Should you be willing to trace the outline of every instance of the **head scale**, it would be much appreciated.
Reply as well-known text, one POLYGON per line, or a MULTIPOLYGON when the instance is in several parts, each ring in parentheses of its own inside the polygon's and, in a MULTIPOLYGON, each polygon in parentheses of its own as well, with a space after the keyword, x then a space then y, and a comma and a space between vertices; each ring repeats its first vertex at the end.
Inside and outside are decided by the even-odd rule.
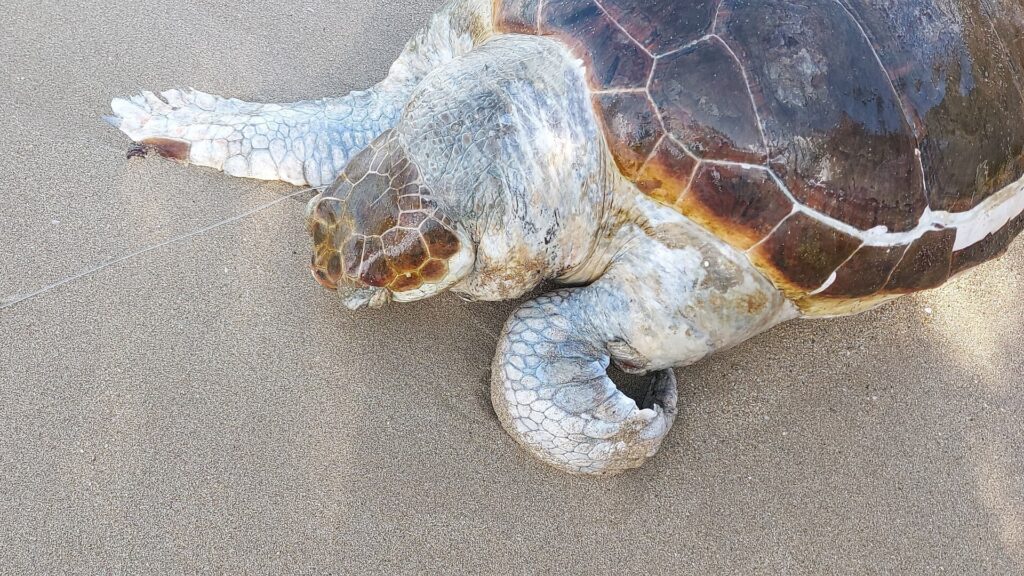
POLYGON ((346 305, 352 308, 383 306, 388 300, 413 301, 428 297, 447 289, 467 274, 474 262, 474 251, 469 238, 440 210, 420 176, 418 168, 407 158, 395 134, 387 133, 354 159, 334 185, 310 202, 308 211, 310 231, 314 244, 311 268, 314 276, 323 286, 341 293, 346 305))

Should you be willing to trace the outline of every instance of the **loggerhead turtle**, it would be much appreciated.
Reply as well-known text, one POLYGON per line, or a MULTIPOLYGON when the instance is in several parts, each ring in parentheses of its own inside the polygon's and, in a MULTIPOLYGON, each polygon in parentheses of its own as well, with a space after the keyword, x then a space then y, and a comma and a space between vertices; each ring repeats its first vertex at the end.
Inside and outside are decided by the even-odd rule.
POLYGON ((408 45, 385 80, 369 90, 341 97, 283 105, 246 103, 185 89, 113 100, 111 122, 136 141, 165 156, 241 176, 327 188, 308 205, 308 225, 315 245, 311 268, 315 278, 353 308, 419 300, 450 290, 472 300, 504 300, 524 295, 548 279, 570 287, 528 301, 515 312, 503 330, 492 372, 492 404, 508 432, 533 455, 570 473, 609 474, 637 466, 655 453, 676 416, 676 383, 671 367, 687 365, 788 320, 854 314, 911 292, 928 289, 1003 252, 1024 225, 1024 5, 1013 0, 451 0, 408 45), (638 403, 619 390, 606 373, 610 360, 629 373, 654 373, 650 395, 638 403))

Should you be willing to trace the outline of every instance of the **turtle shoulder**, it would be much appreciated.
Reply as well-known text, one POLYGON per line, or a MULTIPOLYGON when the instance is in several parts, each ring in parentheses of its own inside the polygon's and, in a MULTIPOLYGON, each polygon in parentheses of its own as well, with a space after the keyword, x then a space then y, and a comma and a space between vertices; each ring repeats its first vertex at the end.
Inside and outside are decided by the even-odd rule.
POLYGON ((1005 219, 983 239, 962 247, 952 222, 969 226, 970 212, 1024 177, 1024 7, 1016 0, 838 0, 830 3, 813 0, 495 0, 498 30, 557 37, 585 63, 595 111, 620 171, 648 195, 677 209, 741 251, 810 315, 854 312, 901 294, 936 287, 956 273, 1000 254, 1021 229, 1020 217, 1005 219))

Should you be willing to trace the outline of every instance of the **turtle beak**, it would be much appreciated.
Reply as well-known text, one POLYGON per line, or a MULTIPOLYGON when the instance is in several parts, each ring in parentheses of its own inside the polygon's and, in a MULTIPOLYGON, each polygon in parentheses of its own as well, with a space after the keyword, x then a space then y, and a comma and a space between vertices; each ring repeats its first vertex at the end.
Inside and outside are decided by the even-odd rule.
POLYGON ((341 298, 341 303, 354 312, 363 308, 370 307, 376 310, 391 301, 391 292, 383 288, 363 288, 346 283, 339 284, 321 270, 311 265, 309 271, 316 283, 338 294, 341 298))
POLYGON ((391 301, 391 293, 387 289, 381 288, 357 288, 353 287, 346 290, 339 290, 342 294, 342 304, 351 310, 357 310, 366 308, 379 309, 383 307, 391 301))
POLYGON ((347 283, 340 284, 321 269, 314 265, 310 265, 311 275, 321 286, 331 291, 338 293, 344 306, 352 310, 367 308, 379 309, 391 301, 391 294, 388 290, 383 288, 361 287, 347 283))

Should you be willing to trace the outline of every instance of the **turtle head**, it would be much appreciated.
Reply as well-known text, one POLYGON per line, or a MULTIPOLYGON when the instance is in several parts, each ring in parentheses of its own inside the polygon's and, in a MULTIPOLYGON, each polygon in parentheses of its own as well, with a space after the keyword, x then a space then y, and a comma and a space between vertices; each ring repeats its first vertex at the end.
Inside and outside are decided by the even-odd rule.
POLYGON ((408 160, 394 137, 387 133, 354 159, 343 174, 331 187, 311 201, 307 210, 308 226, 314 245, 311 267, 312 275, 322 286, 338 292, 346 306, 353 309, 382 306, 389 301, 409 302, 427 298, 442 292, 464 278, 474 266, 475 250, 470 237, 443 213, 422 181, 417 168, 408 160))

